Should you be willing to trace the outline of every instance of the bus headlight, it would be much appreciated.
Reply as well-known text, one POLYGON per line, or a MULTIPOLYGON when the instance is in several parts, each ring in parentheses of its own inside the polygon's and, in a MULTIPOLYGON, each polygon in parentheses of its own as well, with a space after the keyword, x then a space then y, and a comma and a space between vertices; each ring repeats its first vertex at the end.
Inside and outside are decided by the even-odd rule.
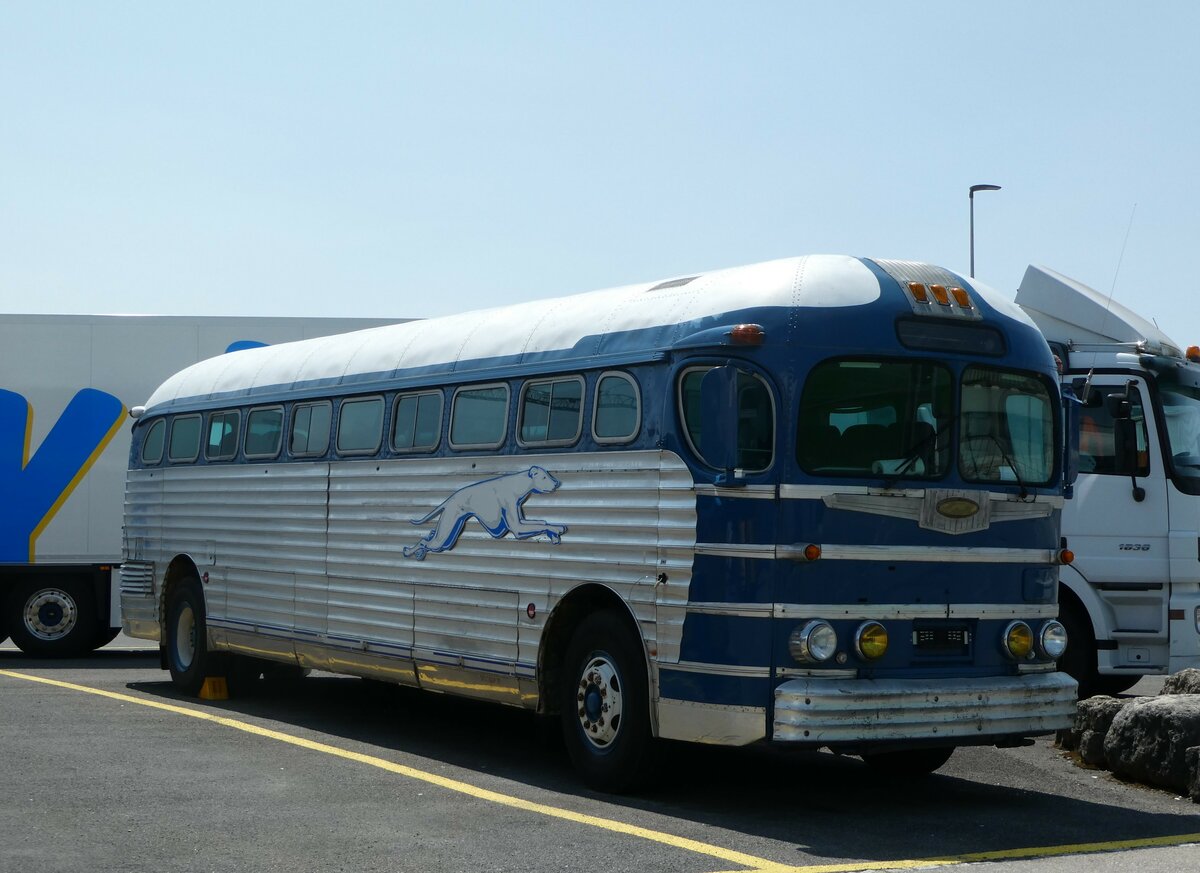
POLYGON ((822 620, 812 620, 792 631, 789 637, 789 650, 793 658, 799 662, 824 662, 833 656, 837 647, 837 634, 829 623, 822 620))
POLYGON ((1066 628, 1058 620, 1053 620, 1046 623, 1042 628, 1039 635, 1039 650, 1048 659, 1057 661, 1065 653, 1068 643, 1066 628))
POLYGON ((886 628, 878 622, 871 621, 863 624, 858 628, 855 637, 855 649, 861 657, 867 660, 874 660, 880 658, 886 653, 888 646, 888 634, 886 628))
POLYGON ((1006 627, 1003 638, 1003 648, 1008 655, 1017 660, 1025 660, 1031 652, 1033 647, 1033 635, 1029 625, 1022 621, 1014 621, 1006 627))

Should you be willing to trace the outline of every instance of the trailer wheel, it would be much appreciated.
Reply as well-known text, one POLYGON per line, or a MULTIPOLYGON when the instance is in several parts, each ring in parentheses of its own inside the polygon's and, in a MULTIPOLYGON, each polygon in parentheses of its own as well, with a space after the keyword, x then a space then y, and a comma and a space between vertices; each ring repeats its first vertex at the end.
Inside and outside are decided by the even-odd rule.
POLYGON ((207 649, 206 616, 203 594, 198 578, 191 576, 173 587, 167 597, 166 660, 173 683, 180 690, 189 695, 198 694, 217 657, 207 649))
POLYGON ((87 587, 71 581, 47 579, 16 586, 10 594, 5 607, 9 635, 17 646, 27 654, 44 657, 73 657, 88 650, 95 631, 94 597, 87 587))
POLYGON ((1057 663, 1058 669, 1073 677, 1078 683, 1078 698, 1082 700, 1101 692, 1097 664, 1095 639, 1090 622, 1073 600, 1060 598, 1060 620, 1067 632, 1067 649, 1057 663))
POLYGON ((867 754, 861 756, 869 768, 876 773, 887 778, 910 778, 928 776, 945 764, 953 754, 955 747, 939 747, 867 754))
POLYGON ((572 762, 588 785, 598 790, 617 793, 632 790, 646 778, 652 741, 650 730, 646 666, 641 644, 627 623, 614 611, 606 610, 587 616, 575 631, 564 661, 564 680, 560 705, 563 736, 572 762))

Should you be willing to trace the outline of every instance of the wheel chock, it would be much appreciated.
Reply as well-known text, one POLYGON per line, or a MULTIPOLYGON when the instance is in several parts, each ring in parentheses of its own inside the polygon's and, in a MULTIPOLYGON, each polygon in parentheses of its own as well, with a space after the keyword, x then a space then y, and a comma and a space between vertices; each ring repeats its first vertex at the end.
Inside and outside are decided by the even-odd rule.
POLYGON ((229 700, 229 693, 226 677, 221 677, 206 677, 198 695, 200 699, 209 700, 229 700))

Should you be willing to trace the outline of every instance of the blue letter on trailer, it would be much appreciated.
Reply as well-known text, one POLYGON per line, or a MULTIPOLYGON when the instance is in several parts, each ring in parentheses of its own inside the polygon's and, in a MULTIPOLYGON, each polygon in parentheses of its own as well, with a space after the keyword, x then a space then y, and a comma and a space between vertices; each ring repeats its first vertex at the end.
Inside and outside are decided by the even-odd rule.
POLYGON ((120 400, 102 391, 86 388, 75 395, 33 457, 28 457, 32 430, 32 410, 27 400, 19 394, 0 388, 0 562, 18 563, 33 562, 35 540, 119 430, 126 410, 120 400))

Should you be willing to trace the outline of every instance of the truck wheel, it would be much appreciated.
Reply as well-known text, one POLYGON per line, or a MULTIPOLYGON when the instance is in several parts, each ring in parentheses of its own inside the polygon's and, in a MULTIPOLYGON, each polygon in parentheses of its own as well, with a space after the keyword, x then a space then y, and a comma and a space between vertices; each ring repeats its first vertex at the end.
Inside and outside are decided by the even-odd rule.
POLYGON ((89 649, 96 627, 94 598, 87 586, 68 581, 49 579, 17 586, 11 593, 7 601, 8 631, 16 645, 27 654, 44 657, 71 657, 81 654, 89 649))
POLYGON ((1098 674, 1095 680, 1096 693, 1115 696, 1128 690, 1144 677, 1140 675, 1118 675, 1098 674))
POLYGON ((930 775, 946 763, 953 754, 955 747, 940 747, 938 748, 926 748, 903 751, 863 754, 862 758, 870 769, 880 775, 889 778, 912 778, 930 775))
POLYGON ((1073 602, 1060 600, 1060 620, 1066 629, 1068 642, 1066 651, 1057 663, 1059 669, 1073 677, 1079 683, 1078 698, 1082 700, 1100 692, 1097 669, 1095 640, 1090 622, 1073 602))
POLYGON ((91 648, 93 651, 101 648, 109 643, 120 634, 122 628, 112 628, 100 627, 97 632, 91 643, 91 648))
POLYGON ((197 695, 216 661, 216 655, 207 651, 206 614, 203 595, 199 580, 193 576, 174 586, 167 597, 166 655, 167 665, 174 685, 185 694, 197 695))
POLYGON ((615 611, 607 610, 588 615, 575 631, 565 657, 560 705, 563 736, 572 762, 588 785, 598 790, 617 793, 632 790, 646 778, 652 741, 650 730, 646 665, 641 643, 627 623, 615 611))

